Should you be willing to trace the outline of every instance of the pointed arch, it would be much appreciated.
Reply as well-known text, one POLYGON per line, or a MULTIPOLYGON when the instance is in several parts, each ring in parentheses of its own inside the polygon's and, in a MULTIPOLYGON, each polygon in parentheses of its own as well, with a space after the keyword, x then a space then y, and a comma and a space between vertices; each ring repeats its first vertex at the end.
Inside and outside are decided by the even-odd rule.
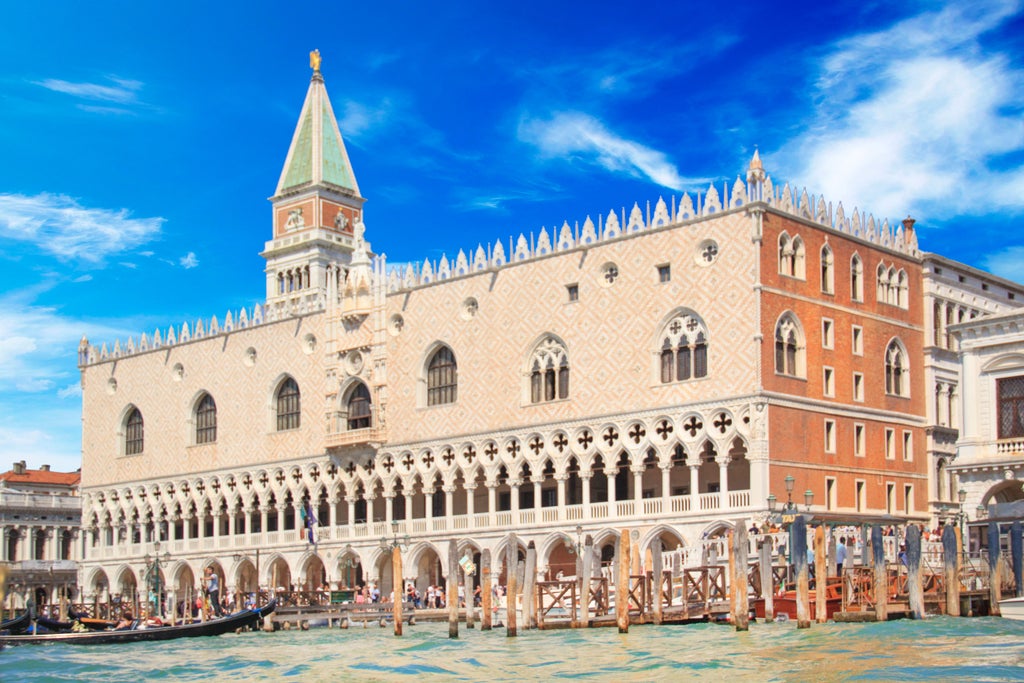
POLYGON ((851 258, 850 265, 850 272, 851 298, 855 301, 862 302, 864 299, 864 291, 863 287, 864 283, 863 266, 863 262, 859 254, 855 252, 851 258))
POLYGON ((780 316, 775 327, 775 370, 777 374, 793 377, 806 377, 806 360, 805 356, 806 338, 799 319, 793 312, 787 311, 780 316))
POLYGON ((457 402, 458 372, 455 354, 449 345, 441 342, 434 342, 427 350, 421 372, 421 384, 424 389, 422 399, 422 405, 431 406, 451 404, 457 402))
POLYGON ((835 294, 834 271, 835 273, 833 251, 827 243, 820 249, 820 263, 821 291, 828 294, 835 294))
POLYGON ((284 431, 298 429, 301 423, 301 393, 297 382, 293 377, 287 375, 279 380, 274 391, 274 402, 276 422, 276 431, 284 431))
POLYGON ((674 310, 663 322, 656 338, 657 375, 663 384, 679 382, 707 377, 709 370, 709 334, 707 326, 699 314, 690 309, 681 307, 674 310))
POLYGON ((550 402, 569 398, 570 374, 567 346, 563 340, 551 333, 546 333, 531 347, 531 351, 527 359, 525 374, 528 383, 526 389, 527 402, 534 404, 550 402))
POLYGON ((886 393, 891 396, 909 397, 909 378, 908 355, 902 342, 898 337, 892 339, 887 346, 885 356, 885 381, 886 393))

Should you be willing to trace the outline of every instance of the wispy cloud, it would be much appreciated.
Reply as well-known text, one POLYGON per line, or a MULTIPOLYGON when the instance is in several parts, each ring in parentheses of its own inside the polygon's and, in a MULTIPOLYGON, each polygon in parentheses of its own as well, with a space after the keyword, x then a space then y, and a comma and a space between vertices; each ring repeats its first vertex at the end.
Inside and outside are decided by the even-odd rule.
POLYGON ((47 79, 33 83, 52 91, 58 92, 84 99, 107 101, 125 104, 136 102, 139 90, 143 87, 143 83, 135 80, 124 79, 111 76, 106 79, 114 85, 84 82, 73 82, 56 79, 47 79))
POLYGON ((199 265, 199 261, 194 252, 188 252, 188 254, 184 256, 179 258, 179 265, 186 269, 191 269, 196 267, 199 265))
POLYGON ((789 178, 806 180, 832 198, 890 217, 921 212, 934 216, 977 215, 1003 209, 1024 210, 1024 172, 1005 157, 1024 151, 1024 73, 1010 57, 983 46, 984 36, 1021 10, 1018 2, 997 1, 957 3, 910 18, 881 31, 854 36, 838 42, 824 60, 815 87, 816 114, 808 133, 795 139, 770 158, 789 178))
POLYGON ((129 251, 157 236, 164 222, 164 218, 132 218, 129 209, 114 210, 84 207, 71 197, 44 193, 32 196, 13 194, 0 194, 0 238, 32 243, 39 249, 63 261, 76 260, 98 264, 110 255, 129 251))
POLYGON ((342 103, 340 116, 338 120, 339 128, 346 139, 360 137, 386 126, 392 122, 396 110, 390 99, 384 98, 374 106, 351 100, 347 100, 342 103))
POLYGON ((1024 282, 1024 246, 1011 246, 999 252, 988 256, 983 260, 983 264, 986 269, 999 276, 1018 282, 1024 282))
POLYGON ((518 134, 520 140, 536 147, 545 157, 552 158, 558 157, 599 166, 609 171, 626 174, 635 177, 645 177, 663 187, 680 190, 699 181, 681 176, 675 166, 664 153, 618 135, 610 130, 598 119, 580 112, 569 111, 556 113, 549 119, 525 119, 520 122, 518 134))

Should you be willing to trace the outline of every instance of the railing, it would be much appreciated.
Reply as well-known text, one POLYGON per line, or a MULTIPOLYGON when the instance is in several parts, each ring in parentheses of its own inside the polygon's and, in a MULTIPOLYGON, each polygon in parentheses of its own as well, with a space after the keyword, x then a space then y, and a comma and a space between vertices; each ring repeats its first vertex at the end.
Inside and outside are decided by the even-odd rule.
POLYGON ((327 448, 348 446, 383 441, 385 438, 385 430, 374 428, 367 428, 326 434, 325 440, 327 448))
POLYGON ((698 498, 700 510, 716 510, 721 508, 721 494, 717 492, 713 493, 707 493, 699 494, 698 498))
POLYGON ((999 455, 1017 454, 1024 452, 1024 439, 1009 439, 1001 440, 996 443, 996 450, 999 455))

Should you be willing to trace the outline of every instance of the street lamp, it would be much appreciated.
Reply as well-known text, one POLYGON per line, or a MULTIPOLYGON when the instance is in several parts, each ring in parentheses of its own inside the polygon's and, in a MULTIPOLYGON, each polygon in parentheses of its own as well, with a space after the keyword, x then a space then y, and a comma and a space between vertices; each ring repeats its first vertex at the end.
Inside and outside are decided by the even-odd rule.
POLYGON ((811 508, 813 504, 814 497, 814 493, 811 489, 807 489, 804 494, 804 498, 807 511, 810 512, 811 508))
POLYGON ((380 546, 384 551, 400 548, 408 552, 409 547, 410 537, 406 533, 400 540, 398 534, 398 521, 393 519, 392 524, 393 539, 389 541, 386 536, 382 536, 380 540, 380 546))
POLYGON ((967 495, 965 488, 960 488, 957 493, 958 501, 958 510, 955 515, 955 522, 961 532, 961 540, 964 556, 967 556, 969 546, 966 529, 967 514, 964 510, 964 505, 967 495))
POLYGON ((354 585, 352 570, 361 563, 355 556, 351 544, 346 544, 343 558, 339 563, 339 568, 345 572, 346 576, 346 587, 352 588, 354 585))
POLYGON ((154 595, 154 611, 158 617, 162 617, 162 606, 160 576, 160 569, 161 559, 165 562, 169 561, 171 556, 169 552, 165 551, 162 558, 160 554, 160 540, 154 541, 154 554, 151 558, 149 554, 144 555, 144 560, 147 566, 147 576, 154 595))
POLYGON ((581 525, 576 525, 575 530, 576 539, 574 544, 571 540, 565 540, 565 547, 570 555, 582 555, 583 548, 582 535, 583 530, 581 525))

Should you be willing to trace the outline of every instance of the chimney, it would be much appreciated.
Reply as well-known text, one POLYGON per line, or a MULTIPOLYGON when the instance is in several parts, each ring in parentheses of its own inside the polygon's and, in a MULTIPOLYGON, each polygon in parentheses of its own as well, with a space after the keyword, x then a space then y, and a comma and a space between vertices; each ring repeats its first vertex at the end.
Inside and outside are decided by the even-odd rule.
POLYGON ((26 466, 26 461, 22 460, 14 463, 14 467, 13 470, 14 474, 22 475, 25 474, 26 466))
POLYGON ((40 471, 49 472, 51 468, 49 464, 44 464, 40 466, 40 471))

